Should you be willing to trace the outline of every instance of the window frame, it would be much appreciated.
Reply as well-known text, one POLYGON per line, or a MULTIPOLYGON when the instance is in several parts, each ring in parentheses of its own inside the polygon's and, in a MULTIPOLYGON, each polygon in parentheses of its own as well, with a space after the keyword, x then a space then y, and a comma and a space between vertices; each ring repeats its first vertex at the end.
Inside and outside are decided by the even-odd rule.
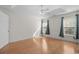
MULTIPOLYGON (((66 29, 66 26, 64 26, 64 20, 66 20, 65 18, 63 21, 63 26, 64 32, 64 36, 75 36, 76 33, 76 26, 73 26, 75 29, 74 30, 74 34, 66 34, 65 30, 66 31, 65 27, 66 29)), ((75 17, 75 16, 74 15, 74 17, 75 17)), ((76 22, 76 19, 75 20, 76 22)), ((75 24, 76 24, 76 23, 75 22, 75 24)), ((68 26, 67 25, 67 27, 68 27, 68 26)), ((72 26, 71 26, 71 27, 72 27, 72 26)))

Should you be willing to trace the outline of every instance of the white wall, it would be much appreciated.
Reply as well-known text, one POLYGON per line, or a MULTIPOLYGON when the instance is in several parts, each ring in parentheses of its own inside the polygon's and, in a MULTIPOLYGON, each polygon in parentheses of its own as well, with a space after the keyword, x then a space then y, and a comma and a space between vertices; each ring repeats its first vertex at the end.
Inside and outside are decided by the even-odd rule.
POLYGON ((25 39, 32 38, 33 36, 33 35, 37 29, 40 24, 40 19, 38 17, 32 16, 21 16, 15 15, 11 15, 10 18, 11 23, 10 27, 11 25, 10 30, 10 42, 12 42, 25 39))
POLYGON ((9 31, 8 33, 9 25, 9 19, 8 15, 7 15, 1 11, 0 12, 0 48, 4 47, 7 43, 8 45, 9 35, 9 31))
MULTIPOLYGON (((39 7, 35 6, 17 6, 15 9, 14 13, 11 13, 10 16, 10 42, 12 42, 26 39, 31 38, 32 38, 34 34, 40 25, 41 20, 40 22, 41 18, 37 13, 37 12, 40 13, 38 10, 39 7)), ((40 9, 39 8, 39 10, 40 10, 40 9)))

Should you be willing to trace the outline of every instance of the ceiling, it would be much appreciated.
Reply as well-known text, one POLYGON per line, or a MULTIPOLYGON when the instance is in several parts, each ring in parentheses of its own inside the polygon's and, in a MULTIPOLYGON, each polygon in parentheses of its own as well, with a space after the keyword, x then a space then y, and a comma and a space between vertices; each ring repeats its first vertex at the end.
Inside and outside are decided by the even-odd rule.
POLYGON ((43 15, 47 16, 50 16, 63 14, 75 11, 78 11, 79 9, 79 5, 45 5, 44 7, 43 5, 44 9, 48 8, 48 11, 43 15))
POLYGON ((17 14, 26 15, 35 15, 40 16, 40 14, 41 8, 43 10, 42 15, 45 16, 50 16, 62 14, 72 12, 78 10, 79 10, 79 5, 43 5, 42 7, 39 5, 0 5, 0 8, 6 9, 8 11, 13 12, 17 14))

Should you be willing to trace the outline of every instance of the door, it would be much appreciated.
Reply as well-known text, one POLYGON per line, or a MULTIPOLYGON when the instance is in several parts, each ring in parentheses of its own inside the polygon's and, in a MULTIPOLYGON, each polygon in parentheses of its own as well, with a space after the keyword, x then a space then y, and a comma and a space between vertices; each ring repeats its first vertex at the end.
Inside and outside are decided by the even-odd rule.
POLYGON ((0 12, 0 48, 4 47, 7 43, 8 45, 9 35, 9 31, 8 33, 9 25, 9 19, 8 15, 4 13, 1 11, 0 12))

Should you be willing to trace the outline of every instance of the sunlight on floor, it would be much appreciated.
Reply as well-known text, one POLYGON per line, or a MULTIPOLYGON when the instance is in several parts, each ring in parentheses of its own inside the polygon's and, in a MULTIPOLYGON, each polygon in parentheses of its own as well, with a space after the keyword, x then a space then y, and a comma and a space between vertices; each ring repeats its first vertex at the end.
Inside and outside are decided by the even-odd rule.
POLYGON ((48 46, 47 45, 46 38, 43 38, 42 41, 42 49, 44 52, 45 54, 48 50, 48 46))
POLYGON ((48 46, 47 45, 46 38, 42 37, 39 37, 41 38, 37 40, 36 38, 33 38, 34 43, 39 47, 41 47, 42 50, 45 54, 48 50, 48 46), (42 42, 42 43, 41 44, 41 42, 42 42))
POLYGON ((68 44, 64 44, 64 53, 70 54, 74 54, 75 52, 74 47, 68 44))
POLYGON ((40 43, 40 39, 38 39, 34 37, 33 38, 33 42, 38 46, 36 47, 41 47, 40 43))

